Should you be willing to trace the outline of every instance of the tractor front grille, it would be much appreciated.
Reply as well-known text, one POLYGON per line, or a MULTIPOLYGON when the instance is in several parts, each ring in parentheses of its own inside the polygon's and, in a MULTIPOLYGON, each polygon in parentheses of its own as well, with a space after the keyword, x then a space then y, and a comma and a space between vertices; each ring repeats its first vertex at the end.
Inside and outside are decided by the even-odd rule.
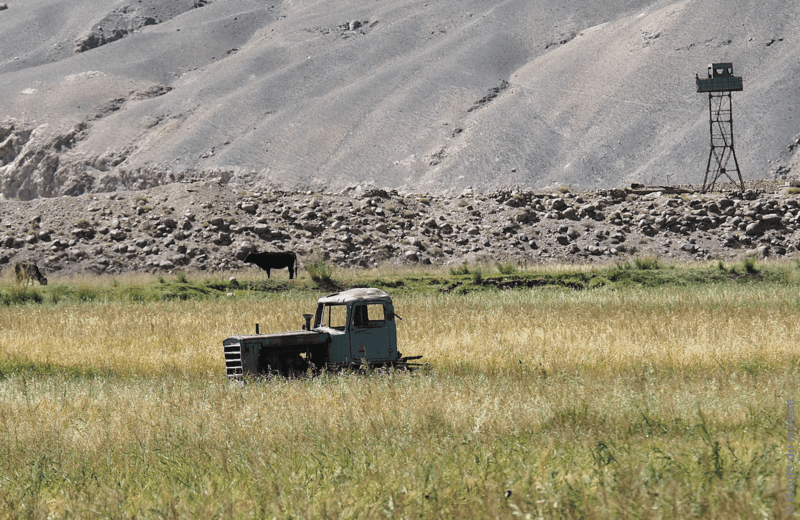
POLYGON ((237 342, 236 343, 226 344, 224 346, 224 353, 226 365, 227 375, 230 378, 241 378, 243 374, 242 354, 241 349, 241 343, 237 342))

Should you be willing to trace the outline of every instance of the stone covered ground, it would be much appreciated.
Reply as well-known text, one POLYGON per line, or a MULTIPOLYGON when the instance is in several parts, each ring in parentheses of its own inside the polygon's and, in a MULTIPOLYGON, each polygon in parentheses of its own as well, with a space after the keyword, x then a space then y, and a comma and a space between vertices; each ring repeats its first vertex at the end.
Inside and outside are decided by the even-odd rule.
POLYGON ((745 194, 725 191, 703 194, 690 187, 650 188, 640 187, 577 193, 562 189, 539 191, 509 189, 487 194, 464 193, 456 198, 378 190, 347 190, 338 194, 269 192, 263 193, 244 192, 213 182, 177 183, 141 191, 4 202, 0 208, 0 269, 6 269, 21 261, 35 261, 47 276, 97 273, 227 271, 250 266, 242 261, 249 252, 294 250, 301 266, 320 260, 342 269, 388 265, 458 265, 465 263, 511 262, 526 265, 545 263, 602 263, 624 261, 637 257, 656 257, 666 261, 732 259, 747 255, 799 257, 800 243, 800 199, 776 181, 749 182, 745 194))

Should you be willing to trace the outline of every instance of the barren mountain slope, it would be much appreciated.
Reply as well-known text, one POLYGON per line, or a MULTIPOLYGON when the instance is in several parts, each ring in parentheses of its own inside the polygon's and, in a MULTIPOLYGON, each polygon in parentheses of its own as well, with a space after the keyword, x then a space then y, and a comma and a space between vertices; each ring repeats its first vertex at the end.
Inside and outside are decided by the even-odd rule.
POLYGON ((701 182, 708 151, 707 98, 695 92, 694 75, 712 61, 730 61, 745 81, 745 91, 734 95, 737 154, 746 179, 768 177, 798 133, 800 3, 773 0, 736 2, 717 0, 658 1, 432 0, 425 1, 197 0, 16 0, 0 14, 0 195, 22 199, 116 189, 139 189, 181 179, 217 177, 246 188, 301 187, 334 190, 359 184, 431 192, 460 191, 468 185, 482 192, 514 184, 533 189, 562 183, 587 188, 618 186, 626 182, 665 183, 701 182))

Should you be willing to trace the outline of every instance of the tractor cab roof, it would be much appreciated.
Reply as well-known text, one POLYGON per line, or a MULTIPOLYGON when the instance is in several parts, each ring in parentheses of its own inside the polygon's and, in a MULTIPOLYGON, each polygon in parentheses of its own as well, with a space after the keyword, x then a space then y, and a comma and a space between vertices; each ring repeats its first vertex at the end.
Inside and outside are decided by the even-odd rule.
POLYGON ((319 304, 348 304, 359 301, 367 303, 392 303, 391 297, 384 291, 374 288, 356 288, 328 295, 319 299, 319 304))

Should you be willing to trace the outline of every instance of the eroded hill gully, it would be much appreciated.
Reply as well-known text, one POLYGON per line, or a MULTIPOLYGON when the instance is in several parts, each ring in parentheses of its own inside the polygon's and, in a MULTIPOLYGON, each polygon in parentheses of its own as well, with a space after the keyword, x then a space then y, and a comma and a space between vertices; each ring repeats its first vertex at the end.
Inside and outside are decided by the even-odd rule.
POLYGON ((156 85, 140 91, 132 91, 123 97, 119 97, 100 105, 86 121, 77 122, 66 128, 55 128, 47 124, 35 125, 28 121, 9 119, 0 122, 0 196, 6 199, 32 200, 38 197, 73 196, 91 192, 111 191, 122 188, 143 189, 182 179, 180 174, 176 176, 158 164, 148 168, 127 169, 121 166, 134 150, 133 145, 117 150, 107 150, 102 153, 89 153, 73 150, 89 137, 93 123, 123 109, 126 103, 145 100, 167 94, 172 88, 165 85, 156 85))
POLYGON ((139 2, 113 10, 87 32, 75 40, 75 52, 79 53, 94 49, 121 39, 147 26, 160 24, 193 9, 199 8, 209 4, 211 0, 174 0, 168 3, 150 0, 139 0, 139 2))

